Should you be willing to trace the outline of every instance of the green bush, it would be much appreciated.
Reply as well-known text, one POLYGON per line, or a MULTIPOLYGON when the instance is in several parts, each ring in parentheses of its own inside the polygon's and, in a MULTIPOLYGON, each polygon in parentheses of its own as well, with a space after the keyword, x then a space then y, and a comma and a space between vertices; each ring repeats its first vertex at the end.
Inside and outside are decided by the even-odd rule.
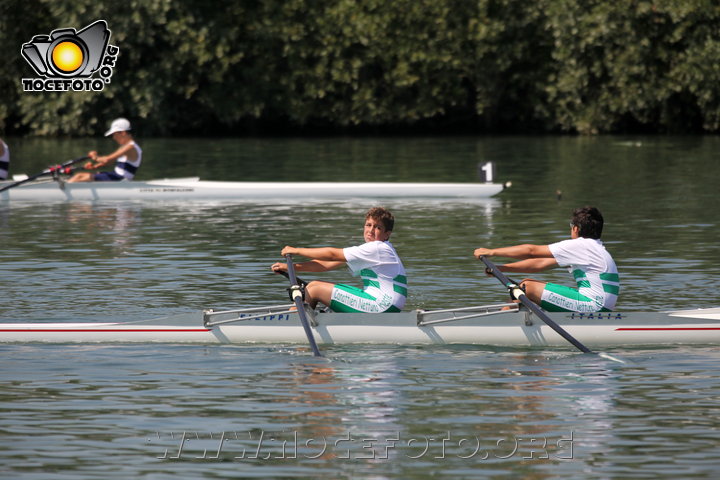
POLYGON ((720 7, 715 0, 628 0, 620 3, 601 0, 396 0, 391 2, 376 0, 218 0, 210 3, 193 0, 132 0, 113 6, 85 0, 0 0, 0 41, 13 53, 0 73, 0 128, 6 132, 35 135, 94 135, 103 131, 110 119, 121 115, 130 118, 144 135, 216 134, 333 131, 439 130, 469 132, 545 132, 598 133, 632 131, 657 132, 717 132, 720 128, 720 7), (19 53, 21 45, 35 36, 63 27, 81 28, 99 19, 106 20, 112 32, 111 43, 121 49, 112 80, 102 92, 23 93, 20 79, 35 74, 19 53))

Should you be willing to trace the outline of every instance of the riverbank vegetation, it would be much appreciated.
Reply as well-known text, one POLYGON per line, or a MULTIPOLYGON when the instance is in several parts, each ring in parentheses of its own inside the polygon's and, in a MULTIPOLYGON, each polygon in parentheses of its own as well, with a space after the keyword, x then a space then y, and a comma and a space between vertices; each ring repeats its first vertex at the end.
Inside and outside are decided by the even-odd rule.
POLYGON ((82 0, 3 0, 0 4, 0 42, 9 52, 0 75, 0 132, 23 135, 98 135, 115 116, 127 116, 143 135, 203 135, 214 134, 443 132, 448 133, 700 133, 720 131, 720 4, 715 0, 629 0, 617 3, 604 0, 456 0, 214 0, 129 0, 120 4, 82 0), (120 49, 111 80, 101 92, 23 92, 21 79, 38 76, 20 54, 21 46, 35 36, 66 27, 80 29, 99 19, 106 20, 111 32, 110 43, 120 49))

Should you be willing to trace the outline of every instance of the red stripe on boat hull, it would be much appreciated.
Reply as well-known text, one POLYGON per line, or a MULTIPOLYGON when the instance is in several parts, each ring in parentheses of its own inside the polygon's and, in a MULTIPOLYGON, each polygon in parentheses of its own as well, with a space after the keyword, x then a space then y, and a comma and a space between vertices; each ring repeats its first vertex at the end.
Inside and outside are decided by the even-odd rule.
POLYGON ((720 327, 629 327, 625 328, 617 328, 616 331, 697 331, 710 330, 715 331, 720 330, 720 327))
POLYGON ((109 332, 118 333, 126 333, 131 332, 135 333, 150 332, 193 333, 197 333, 210 332, 210 329, 139 329, 0 329, 0 332, 23 333, 105 333, 109 332))

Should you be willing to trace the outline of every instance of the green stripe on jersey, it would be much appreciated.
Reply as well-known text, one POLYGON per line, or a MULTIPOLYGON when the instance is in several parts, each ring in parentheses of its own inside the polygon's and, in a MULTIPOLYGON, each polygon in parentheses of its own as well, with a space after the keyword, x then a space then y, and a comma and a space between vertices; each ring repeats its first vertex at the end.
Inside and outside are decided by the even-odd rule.
POLYGON ((371 280, 369 279, 363 278, 363 285, 367 287, 369 286, 373 287, 380 288, 380 284, 379 281, 375 280, 371 280))
POLYGON ((360 276, 365 277, 374 278, 378 278, 378 275, 373 271, 369 269, 362 269, 360 272, 360 276))
POLYGON ((601 273, 599 276, 601 280, 610 282, 614 282, 618 283, 619 281, 619 275, 616 273, 601 273))
POLYGON ((614 295, 618 295, 619 293, 620 287, 616 285, 608 284, 603 283, 603 288, 604 292, 609 293, 614 295))

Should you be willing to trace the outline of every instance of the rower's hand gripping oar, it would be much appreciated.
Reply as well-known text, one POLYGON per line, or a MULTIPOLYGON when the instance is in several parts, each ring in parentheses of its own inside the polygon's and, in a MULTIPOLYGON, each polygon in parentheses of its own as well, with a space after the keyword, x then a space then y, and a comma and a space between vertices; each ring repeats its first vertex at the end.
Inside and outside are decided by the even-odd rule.
POLYGON ((322 356, 316 343, 305 310, 303 296, 303 286, 300 285, 300 281, 296 276, 291 254, 285 255, 287 263, 287 271, 290 284, 290 291, 291 297, 295 304, 300 320, 309 342, 315 356, 322 356))
MULTIPOLYGON (((572 336, 555 322, 536 304, 528 298, 524 290, 517 284, 509 279, 504 273, 500 271, 496 265, 484 256, 479 257, 483 261, 487 268, 486 272, 496 277, 503 285, 507 287, 512 298, 519 301, 537 316, 545 323, 574 346, 584 353, 596 354, 572 336)), ((606 354, 597 354, 605 358, 622 363, 626 363, 625 362, 606 354)))
POLYGON ((46 175, 56 175, 59 173, 70 173, 71 171, 70 167, 75 164, 90 158, 87 156, 83 156, 66 162, 60 165, 52 166, 37 174, 6 186, 0 189, 1 192, 34 180, 46 175))

